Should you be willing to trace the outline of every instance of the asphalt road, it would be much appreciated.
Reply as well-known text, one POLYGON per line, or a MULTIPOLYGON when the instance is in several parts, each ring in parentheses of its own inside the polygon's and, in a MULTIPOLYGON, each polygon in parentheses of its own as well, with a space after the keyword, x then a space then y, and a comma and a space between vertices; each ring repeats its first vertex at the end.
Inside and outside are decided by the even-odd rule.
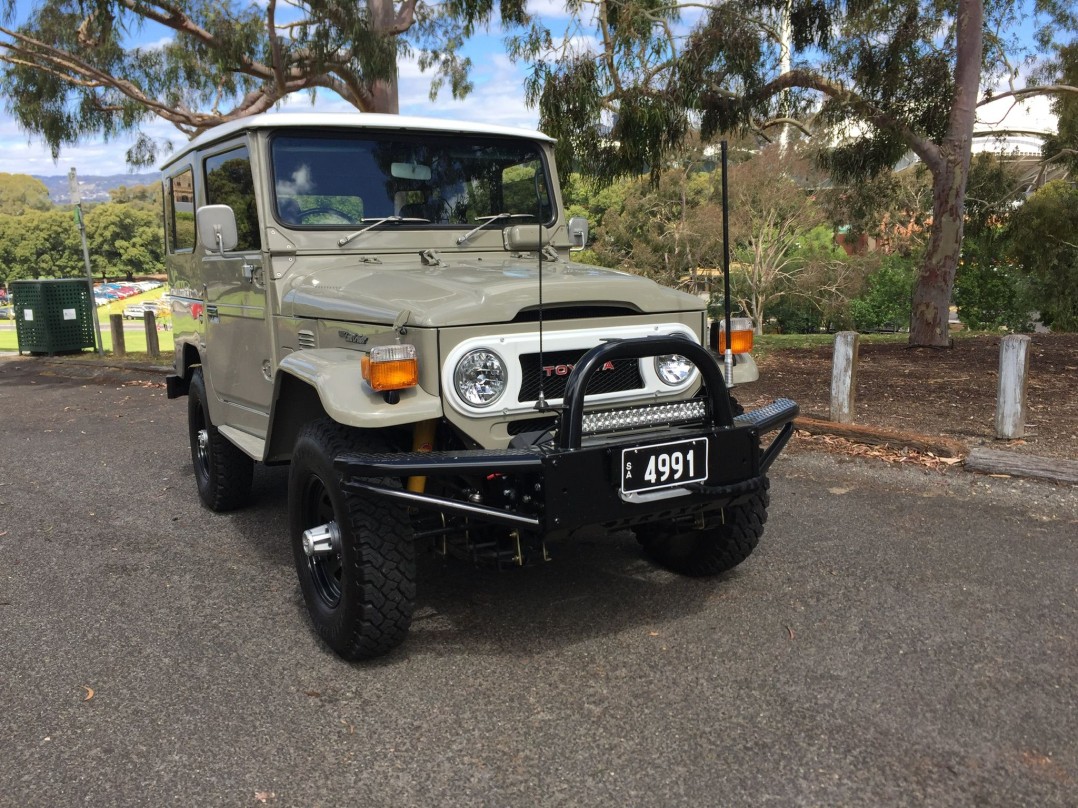
POLYGON ((651 568, 627 533, 553 548, 555 560, 539 568, 497 573, 425 557, 420 570, 418 612, 412 636, 398 652, 374 664, 344 664, 321 646, 306 620, 284 531, 284 470, 259 470, 253 506, 231 515, 212 515, 198 504, 186 443, 185 401, 167 401, 158 376, 133 374, 78 381, 40 360, 0 360, 0 806, 595 806, 1078 805, 1078 487, 891 466, 805 452, 785 455, 774 468, 771 519, 759 551, 737 570, 713 581, 685 580, 651 568))

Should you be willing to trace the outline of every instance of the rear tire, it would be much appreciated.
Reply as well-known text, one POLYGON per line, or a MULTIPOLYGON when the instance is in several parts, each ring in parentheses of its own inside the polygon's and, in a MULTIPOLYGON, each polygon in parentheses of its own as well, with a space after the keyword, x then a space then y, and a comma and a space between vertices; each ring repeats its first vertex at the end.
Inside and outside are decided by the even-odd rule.
MULTIPOLYGON (((326 417, 302 427, 292 455, 288 489, 290 531, 298 577, 312 623, 322 639, 345 660, 369 659, 386 653, 404 641, 411 624, 415 595, 415 554, 413 533, 406 506, 382 497, 344 493, 340 487, 341 475, 332 465, 336 456, 345 451, 390 452, 394 449, 378 437, 336 424, 326 417), (335 537, 331 552, 309 555, 304 548, 304 531, 324 525, 334 525, 335 537)), ((400 480, 384 478, 380 483, 399 488, 400 480)))
POLYGON ((763 487, 742 503, 725 508, 721 513, 709 514, 704 528, 681 530, 675 525, 654 524, 639 526, 635 532, 646 553, 658 564, 676 573, 694 577, 705 577, 719 574, 735 567, 749 557, 757 545, 764 530, 769 502, 769 481, 765 476, 763 487))
POLYGON ((197 488, 201 499, 208 509, 219 512, 232 510, 244 505, 249 496, 253 478, 254 461, 224 437, 209 419, 206 388, 201 367, 196 367, 193 372, 188 392, 189 438, 197 488))

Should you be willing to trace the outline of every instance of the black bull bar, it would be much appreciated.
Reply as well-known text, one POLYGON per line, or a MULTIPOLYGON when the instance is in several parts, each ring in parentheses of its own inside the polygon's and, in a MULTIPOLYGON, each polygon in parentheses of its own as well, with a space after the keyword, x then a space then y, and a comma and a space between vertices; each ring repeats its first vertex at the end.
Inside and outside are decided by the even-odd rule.
POLYGON ((383 454, 347 452, 334 459, 346 492, 395 498, 414 506, 543 533, 599 524, 628 525, 719 509, 743 500, 762 486, 768 469, 791 437, 799 406, 787 398, 735 417, 719 364, 708 350, 683 338, 662 336, 605 342, 587 352, 575 366, 567 382, 555 443, 500 450, 460 450, 383 454), (583 427, 585 390, 592 375, 611 360, 680 354, 695 364, 702 376, 707 403, 703 421, 644 432, 591 437, 586 442, 583 427), (707 444, 707 479, 642 494, 623 491, 623 452, 661 444, 704 439, 707 444), (529 492, 529 507, 507 504, 500 506, 405 490, 384 478, 443 475, 498 477, 524 481, 529 492), (765 448, 761 446, 761 435, 780 430, 765 448))

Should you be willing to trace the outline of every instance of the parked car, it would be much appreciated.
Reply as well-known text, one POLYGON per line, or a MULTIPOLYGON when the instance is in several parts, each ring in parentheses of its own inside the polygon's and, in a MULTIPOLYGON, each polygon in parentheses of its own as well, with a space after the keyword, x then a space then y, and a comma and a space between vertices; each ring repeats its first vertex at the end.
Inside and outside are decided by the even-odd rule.
POLYGON ((122 313, 124 319, 143 319, 146 311, 151 311, 157 314, 156 307, 151 304, 138 303, 125 306, 122 313))

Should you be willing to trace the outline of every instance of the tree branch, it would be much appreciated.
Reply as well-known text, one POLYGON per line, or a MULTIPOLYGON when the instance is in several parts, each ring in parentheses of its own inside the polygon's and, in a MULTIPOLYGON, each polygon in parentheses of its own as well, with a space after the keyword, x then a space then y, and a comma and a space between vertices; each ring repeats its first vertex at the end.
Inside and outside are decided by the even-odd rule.
POLYGON ((907 127, 854 91, 821 75, 803 68, 797 68, 772 80, 752 94, 760 99, 769 98, 786 89, 798 88, 814 90, 848 106, 855 112, 877 128, 896 133, 902 140, 930 169, 940 162, 940 149, 936 144, 907 127))

